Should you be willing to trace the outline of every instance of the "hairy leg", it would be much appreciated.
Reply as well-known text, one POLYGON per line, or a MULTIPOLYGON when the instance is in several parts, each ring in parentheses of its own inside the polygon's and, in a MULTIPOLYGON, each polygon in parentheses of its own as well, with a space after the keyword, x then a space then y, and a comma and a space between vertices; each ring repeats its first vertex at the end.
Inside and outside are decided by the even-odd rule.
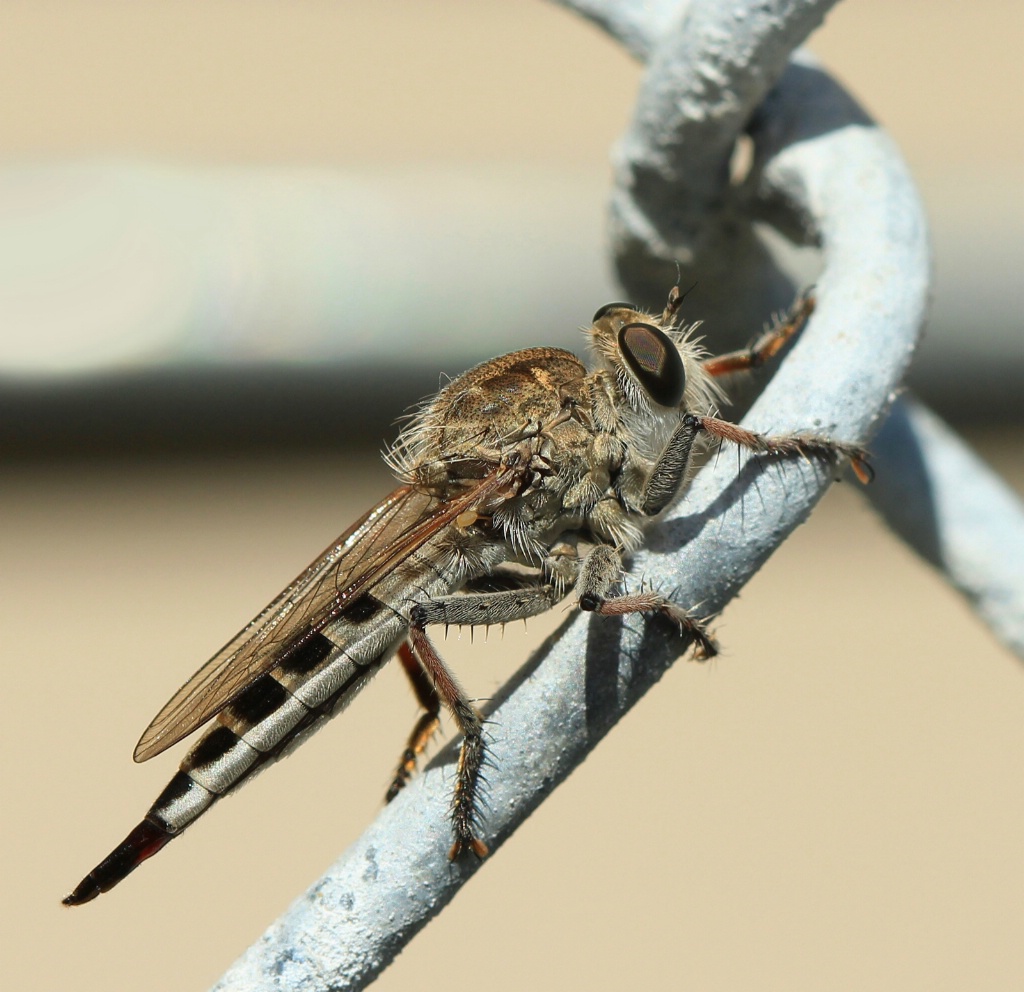
POLYGON ((703 362, 704 370, 715 377, 758 368, 777 355, 788 341, 800 330, 813 311, 815 304, 813 296, 806 295, 799 298, 784 319, 778 321, 748 348, 709 358, 703 362))
POLYGON ((485 754, 482 718, 454 676, 441 659, 426 634, 428 625, 479 625, 498 624, 534 616, 551 608, 561 597, 556 587, 535 576, 519 587, 492 592, 465 593, 442 596, 414 607, 410 616, 409 639, 413 652, 429 678, 434 693, 450 711, 463 737, 456 774, 456 783, 452 803, 452 818, 454 839, 448 856, 453 860, 468 848, 481 858, 488 854, 488 847, 478 836, 480 774, 485 754))
POLYGON ((607 545, 598 545, 583 559, 575 591, 581 610, 612 616, 640 613, 660 613, 677 625, 682 633, 690 638, 695 646, 695 657, 705 660, 717 655, 717 646, 701 620, 693 616, 683 607, 653 590, 645 590, 638 593, 608 596, 609 591, 617 584, 622 573, 621 559, 615 549, 607 545))
POLYGON ((409 737, 391 784, 385 798, 385 802, 391 802, 405 786, 415 771, 418 759, 439 727, 441 700, 427 674, 408 641, 404 641, 398 649, 398 658, 411 683, 415 695, 424 711, 417 721, 409 737))

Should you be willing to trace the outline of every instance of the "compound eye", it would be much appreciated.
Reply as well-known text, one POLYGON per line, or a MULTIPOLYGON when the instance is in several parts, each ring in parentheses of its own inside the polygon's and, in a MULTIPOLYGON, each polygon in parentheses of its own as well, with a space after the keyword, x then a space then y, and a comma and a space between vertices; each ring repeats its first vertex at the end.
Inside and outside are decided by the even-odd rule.
POLYGON ((614 310, 621 310, 634 311, 636 309, 632 303, 620 302, 613 302, 603 306, 597 311, 592 319, 592 323, 596 323, 610 312, 614 310))
POLYGON ((685 372, 682 359, 676 347, 666 334, 653 325, 642 323, 633 323, 625 326, 619 331, 618 342, 623 358, 646 392, 654 402, 667 407, 677 406, 682 399, 685 387, 685 372))

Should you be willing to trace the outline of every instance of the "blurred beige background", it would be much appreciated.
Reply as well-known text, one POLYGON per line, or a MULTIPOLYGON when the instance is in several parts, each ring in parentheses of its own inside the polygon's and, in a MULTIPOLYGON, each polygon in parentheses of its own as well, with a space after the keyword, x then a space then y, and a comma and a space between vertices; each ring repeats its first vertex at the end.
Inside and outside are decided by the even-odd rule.
MULTIPOLYGON (((459 977, 491 989, 1011 989, 1024 976, 1024 720, 1024 673, 944 584, 887 535, 854 491, 839 486, 717 624, 726 651, 713 665, 679 664, 380 979, 378 989, 441 988, 459 977)), ((363 450, 314 456, 21 460, 0 471, 0 628, 5 633, 3 987, 54 990, 204 989, 373 817, 416 709, 398 671, 388 669, 335 725, 215 811, 111 894, 78 911, 63 910, 58 899, 134 825, 175 768, 172 756, 136 768, 129 757, 140 730, 180 682, 389 484, 382 464, 363 450)), ((33 1, 0 7, 0 141, 9 161, 42 163, 99 154, 176 164, 235 163, 371 169, 448 166, 579 174, 581 188, 603 196, 608 150, 627 118, 640 72, 612 43, 562 10, 538 2, 62 3, 33 1)), ((839 6, 811 45, 895 135, 934 210, 1000 223, 1021 204, 992 195, 1021 181, 1020 9, 1013 5, 862 1, 839 6)), ((556 616, 485 644, 450 638, 444 650, 475 694, 488 696, 555 622, 556 616)), ((991 425, 973 435, 1020 493, 1024 488, 1021 428, 991 425)), ((592 202, 595 241, 604 206, 592 202)), ((395 415, 418 397, 394 396, 395 415)), ((583 318, 603 300, 580 300, 583 318)))

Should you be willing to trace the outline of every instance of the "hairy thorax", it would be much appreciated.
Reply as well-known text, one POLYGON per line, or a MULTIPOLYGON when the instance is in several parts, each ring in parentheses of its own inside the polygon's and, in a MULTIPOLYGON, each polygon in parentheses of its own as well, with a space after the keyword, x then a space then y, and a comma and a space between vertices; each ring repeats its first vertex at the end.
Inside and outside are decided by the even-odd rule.
POLYGON ((446 385, 405 431, 390 459, 402 480, 446 499, 498 468, 527 465, 517 492, 503 494, 496 503, 493 523, 518 550, 547 545, 560 532, 580 526, 593 506, 607 493, 621 462, 621 445, 607 431, 595 427, 593 411, 593 382, 582 362, 571 352, 553 348, 530 348, 476 366, 446 385))

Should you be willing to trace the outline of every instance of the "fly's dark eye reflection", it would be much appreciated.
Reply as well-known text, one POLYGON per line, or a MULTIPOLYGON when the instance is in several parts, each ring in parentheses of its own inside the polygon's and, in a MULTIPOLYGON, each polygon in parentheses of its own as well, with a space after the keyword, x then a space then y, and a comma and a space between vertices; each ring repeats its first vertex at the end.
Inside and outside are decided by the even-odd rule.
POLYGON ((610 312, 614 310, 621 309, 632 311, 637 310, 632 303, 622 302, 613 302, 602 306, 594 315, 592 319, 592 323, 596 323, 610 312))
POLYGON ((683 396, 686 378, 682 359, 676 347, 664 333, 653 325, 641 323, 633 323, 625 326, 619 331, 618 341, 620 350, 627 364, 651 399, 662 406, 671 407, 678 405, 683 396))

